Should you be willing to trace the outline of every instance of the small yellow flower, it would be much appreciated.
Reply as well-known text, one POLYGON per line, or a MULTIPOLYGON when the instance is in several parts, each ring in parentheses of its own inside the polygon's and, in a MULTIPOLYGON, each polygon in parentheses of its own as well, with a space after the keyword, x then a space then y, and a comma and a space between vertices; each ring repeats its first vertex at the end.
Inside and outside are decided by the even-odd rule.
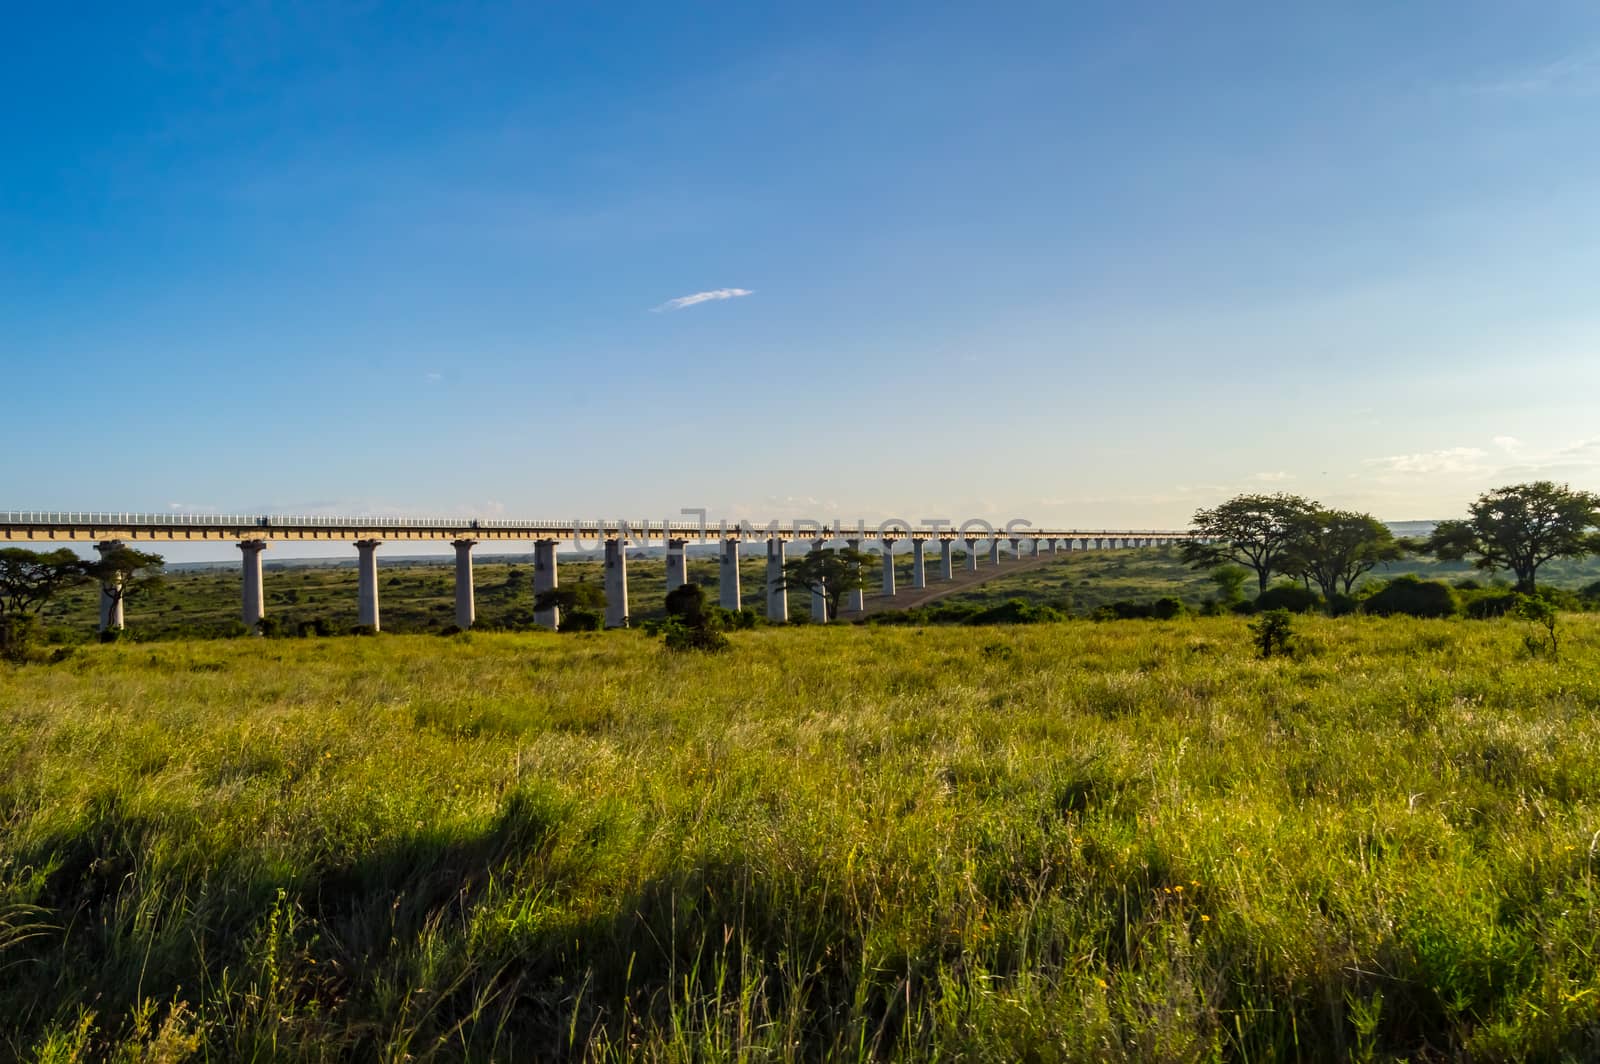
POLYGON ((1210 922, 1211 919, 1209 915, 1202 914, 1200 917, 1201 922, 1206 923, 1210 922))
POLYGON ((1175 892, 1180 894, 1184 892, 1184 887, 1180 884, 1173 888, 1175 892))
POLYGON ((1108 988, 1108 983, 1102 978, 1097 977, 1096 980, 1097 986, 1102 989, 1108 988))

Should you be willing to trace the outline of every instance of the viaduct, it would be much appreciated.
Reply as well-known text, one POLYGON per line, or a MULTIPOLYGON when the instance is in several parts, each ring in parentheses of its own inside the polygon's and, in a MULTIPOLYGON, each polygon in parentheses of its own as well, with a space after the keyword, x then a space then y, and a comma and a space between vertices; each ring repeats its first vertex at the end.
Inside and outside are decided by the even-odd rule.
MULTIPOLYGON (((1035 528, 997 530, 984 521, 917 526, 894 520, 874 528, 861 521, 852 529, 801 521, 764 525, 660 521, 544 521, 360 517, 29 512, 0 512, 0 543, 92 542, 103 552, 128 540, 178 543, 232 540, 242 552, 242 620, 253 629, 265 617, 262 554, 271 542, 352 541, 358 553, 358 623, 377 629, 380 623, 377 548, 385 542, 449 541, 455 549, 455 600, 457 625, 468 629, 475 620, 472 548, 483 541, 520 541, 534 544, 534 594, 558 587, 557 546, 563 543, 603 542, 607 628, 628 626, 627 547, 665 545, 668 590, 687 582, 686 546, 693 541, 720 543, 720 605, 732 611, 742 608, 739 563, 744 543, 764 543, 766 554, 766 616, 775 622, 788 620, 788 595, 782 578, 787 545, 798 542, 820 551, 840 542, 855 548, 872 539, 882 544, 882 594, 895 596, 894 549, 901 541, 911 544, 912 588, 927 587, 926 545, 938 542, 938 580, 954 580, 953 545, 958 539, 966 545, 966 569, 979 569, 978 543, 986 543, 989 565, 1000 565, 1002 540, 1009 540, 1014 556, 1039 558, 1042 546, 1053 556, 1061 550, 1138 547, 1180 542, 1196 538, 1190 531, 1035 528)), ((121 597, 101 592, 101 629, 123 627, 121 597)), ((814 621, 828 621, 826 599, 813 592, 810 611, 814 621)), ((537 622, 552 629, 559 627, 559 609, 538 611, 537 622)), ((847 597, 844 612, 860 612, 865 604, 862 590, 847 597)))

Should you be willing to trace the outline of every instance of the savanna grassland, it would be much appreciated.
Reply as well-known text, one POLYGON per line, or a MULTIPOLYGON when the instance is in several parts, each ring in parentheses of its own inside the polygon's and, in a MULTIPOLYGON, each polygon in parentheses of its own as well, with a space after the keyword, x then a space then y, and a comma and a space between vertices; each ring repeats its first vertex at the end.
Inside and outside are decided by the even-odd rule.
MULTIPOLYGON (((1205 574, 1185 565, 1175 548, 1069 551, 1039 567, 1010 572, 1010 553, 992 580, 939 598, 941 604, 987 608, 1016 600, 1088 617, 1096 608, 1118 600, 1149 601, 1172 594, 1195 608, 1217 591, 1205 574)), ((240 635, 240 575, 237 566, 169 572, 161 585, 125 600, 129 638, 160 640, 240 635)), ((322 620, 332 632, 346 632, 357 621, 357 575, 354 565, 290 563, 269 565, 265 575, 266 613, 290 635, 303 623, 322 620)), ((383 629, 396 633, 424 633, 455 625, 453 570, 447 563, 388 558, 379 563, 383 629)), ((498 628, 531 628, 533 623, 532 563, 526 558, 486 555, 475 565, 476 611, 480 625, 498 628)), ((69 590, 47 604, 41 618, 55 643, 88 641, 95 636, 98 591, 90 585, 69 590)), ((666 590, 664 561, 656 557, 634 560, 629 571, 631 615, 637 620, 659 618, 666 590)), ((1381 566, 1371 580, 1410 572, 1434 580, 1488 579, 1468 564, 1414 557, 1381 566)), ((1581 560, 1557 559, 1546 566, 1539 579, 1546 586, 1577 590, 1600 582, 1599 556, 1581 560)), ((759 611, 764 609, 765 560, 747 556, 740 569, 744 603, 759 611)), ((600 563, 562 558, 561 584, 603 583, 600 563)), ((693 555, 688 564, 689 577, 717 600, 719 577, 717 560, 693 555)), ((897 579, 902 590, 912 586, 909 554, 897 554, 897 579)), ((806 591, 791 590, 791 613, 798 618, 808 607, 806 591)), ((929 552, 929 575, 935 572, 937 553, 929 552)), ((956 550, 957 566, 964 564, 965 552, 956 550)), ((877 593, 875 579, 869 586, 869 600, 877 593)))
POLYGON ((1519 623, 1303 618, 1296 658, 1257 660, 1241 618, 934 629, 809 626, 736 632, 724 655, 673 655, 640 632, 123 643, 80 648, 58 663, 0 669, 0 1052, 24 1059, 325 1059, 1582 1060, 1600 1057, 1600 618, 1568 616, 1561 661, 1527 656, 1519 623))

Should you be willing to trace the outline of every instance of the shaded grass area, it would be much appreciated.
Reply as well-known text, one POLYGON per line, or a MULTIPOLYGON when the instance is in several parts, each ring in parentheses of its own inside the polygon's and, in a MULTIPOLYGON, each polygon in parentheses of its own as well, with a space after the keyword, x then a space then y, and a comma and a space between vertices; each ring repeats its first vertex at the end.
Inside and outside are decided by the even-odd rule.
POLYGON ((127 1051, 231 1058, 760 1059, 1592 1059, 1600 1050, 1596 835, 1600 828, 1600 623, 1573 616, 1562 662, 1526 659, 1515 623, 1307 618, 1297 660, 1256 661, 1238 618, 980 630, 800 628, 737 632, 729 656, 670 656, 639 633, 169 643, 84 648, 60 665, 0 670, 0 1039, 15 1056, 127 1051))

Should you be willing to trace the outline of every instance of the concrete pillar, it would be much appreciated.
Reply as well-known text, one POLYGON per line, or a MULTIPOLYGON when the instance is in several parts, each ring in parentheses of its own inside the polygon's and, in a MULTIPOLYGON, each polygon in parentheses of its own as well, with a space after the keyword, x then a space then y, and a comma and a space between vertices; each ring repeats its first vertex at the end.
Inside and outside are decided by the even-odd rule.
POLYGON ((886 540, 882 542, 882 595, 892 598, 896 593, 896 576, 894 567, 893 542, 886 540))
POLYGON ((1000 563, 1001 553, 1000 541, 997 536, 990 539, 990 564, 997 565, 1000 563))
POLYGON ((979 566, 979 560, 977 550, 977 539, 966 539, 964 541, 966 548, 965 569, 970 572, 976 572, 979 566))
POLYGON ((916 537, 912 537, 912 588, 917 589, 925 589, 927 585, 925 553, 924 548, 926 540, 916 537))
MULTIPOLYGON (((864 590, 860 585, 859 561, 853 565, 856 578, 856 586, 849 591, 845 599, 844 610, 848 612, 863 612, 865 607, 864 590)), ((858 539, 846 541, 849 548, 854 551, 859 551, 862 542, 858 539)))
POLYGON ((264 617, 264 595, 262 553, 268 546, 265 540, 246 540, 237 544, 242 553, 242 621, 254 633, 264 617))
POLYGON ((477 541, 470 539, 460 539, 452 542, 455 552, 455 622, 457 627, 465 630, 470 628, 475 620, 475 602, 473 580, 473 562, 471 552, 477 541))
POLYGON ((382 541, 374 539, 356 541, 355 545, 358 551, 358 622, 377 631, 380 627, 379 601, 377 575, 376 550, 382 541))
POLYGON ((1015 561, 1021 561, 1022 557, 1021 546, 1021 542, 1019 538, 1013 538, 1009 540, 1012 551, 1013 557, 1015 561))
POLYGON ((620 536, 606 539, 604 559, 604 588, 606 599, 606 611, 605 628, 628 628, 629 620, 626 557, 626 545, 624 540, 620 536))
POLYGON ((1048 540, 1049 555, 1053 558, 1058 556, 1059 552, 1059 540, 1052 538, 1048 540))
POLYGON ((767 597, 767 619, 775 623, 786 623, 788 619, 787 590, 784 581, 785 543, 782 539, 775 537, 767 539, 766 581, 767 597))
MULTIPOLYGON (((540 593, 557 589, 559 584, 556 554, 557 542, 553 540, 537 540, 534 544, 534 569, 533 588, 536 599, 540 593)), ((560 608, 553 607, 548 609, 535 611, 535 623, 552 630, 558 630, 560 622, 560 608)))
POLYGON ((730 538, 723 541, 720 560, 719 581, 719 602, 722 608, 736 612, 742 608, 739 565, 740 561, 740 539, 730 538))
POLYGON ((667 538, 666 543, 667 550, 666 559, 666 588, 669 593, 687 582, 687 561, 685 550, 688 540, 667 538))
POLYGON ((1040 539, 1036 538, 1031 539, 1029 555, 1031 559, 1038 559, 1040 556, 1040 539))
POLYGON ((944 537, 940 542, 940 580, 945 581, 950 581, 954 579, 953 570, 953 540, 944 537))
MULTIPOLYGON (((120 590, 120 582, 109 588, 105 585, 101 585, 99 630, 103 632, 112 629, 120 630, 124 628, 123 602, 120 593, 112 593, 120 590)), ((103 557, 122 545, 121 541, 112 540, 96 543, 96 549, 103 557)))
MULTIPOLYGON (((818 623, 827 623, 829 619, 825 591, 812 588, 811 593, 811 619, 818 623)), ((820 554, 824 549, 825 541, 820 539, 813 542, 811 550, 815 554, 820 554)))

